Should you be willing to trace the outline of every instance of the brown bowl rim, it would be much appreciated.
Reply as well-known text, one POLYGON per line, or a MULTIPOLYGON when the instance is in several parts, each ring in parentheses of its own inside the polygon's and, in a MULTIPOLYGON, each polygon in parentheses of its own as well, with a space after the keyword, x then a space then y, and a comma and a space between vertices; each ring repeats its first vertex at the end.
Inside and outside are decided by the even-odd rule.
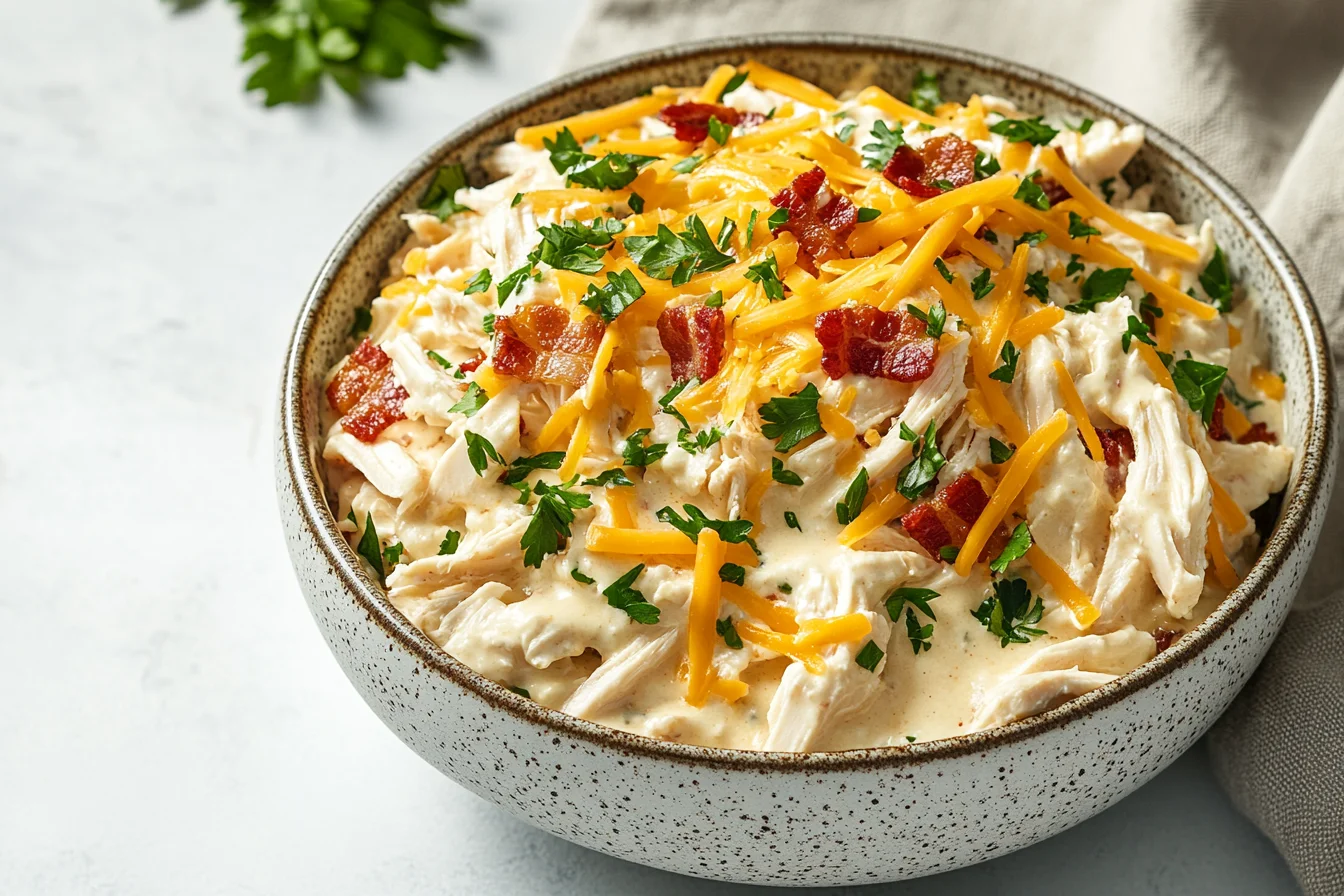
POLYGON ((1288 254, 1246 201, 1233 188, 1182 145, 1140 117, 1084 89, 1049 74, 985 54, 910 39, 844 34, 792 34, 784 33, 688 42, 626 56, 561 76, 500 104, 459 127, 415 160, 381 190, 344 233, 322 267, 306 297, 287 350, 280 397, 281 450, 303 520, 331 566, 370 619, 424 665, 488 703, 538 727, 538 734, 565 734, 626 755, 642 755, 676 762, 769 771, 905 767, 989 750, 1058 729, 1132 695, 1177 668, 1197 660, 1267 589, 1307 526, 1313 505, 1330 491, 1326 476, 1334 432, 1334 384, 1325 332, 1309 292, 1288 254), (973 69, 1025 82, 1091 107, 1112 120, 1145 125, 1148 143, 1208 189, 1267 256, 1289 299, 1289 308, 1309 351, 1310 410, 1296 488, 1285 496, 1280 516, 1257 561, 1237 588, 1199 625, 1158 656, 1121 677, 1049 711, 996 728, 931 741, 839 751, 792 753, 729 749, 668 742, 614 729, 542 706, 483 677, 444 651, 396 610, 364 570, 338 528, 307 447, 309 443, 303 412, 304 368, 319 311, 330 286, 371 224, 401 199, 406 190, 456 146, 478 132, 557 95, 643 67, 691 58, 736 55, 776 48, 795 50, 856 50, 898 54, 973 69))

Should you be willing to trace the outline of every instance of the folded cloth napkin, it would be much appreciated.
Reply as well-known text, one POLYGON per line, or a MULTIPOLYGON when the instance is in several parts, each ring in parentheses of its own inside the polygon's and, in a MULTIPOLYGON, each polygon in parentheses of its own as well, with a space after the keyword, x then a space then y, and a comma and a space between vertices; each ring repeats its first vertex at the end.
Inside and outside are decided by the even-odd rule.
MULTIPOLYGON (((981 51, 1055 73, 1133 109, 1190 147, 1232 183, 1263 215, 1299 265, 1326 322, 1338 369, 1344 370, 1344 265, 1338 261, 1344 233, 1344 6, 1336 0, 1124 0, 1102 4, 1043 0, 848 0, 842 4, 817 0, 592 0, 569 57, 571 68, 688 39, 776 31, 842 31, 905 36, 981 51)), ((1277 844, 1308 896, 1344 894, 1344 676, 1338 646, 1344 643, 1344 567, 1331 550, 1323 550, 1310 570, 1285 629, 1250 685, 1212 732, 1210 743, 1218 776, 1236 804, 1277 844)), ((1336 546, 1344 535, 1344 488, 1338 488, 1321 543, 1336 546)))

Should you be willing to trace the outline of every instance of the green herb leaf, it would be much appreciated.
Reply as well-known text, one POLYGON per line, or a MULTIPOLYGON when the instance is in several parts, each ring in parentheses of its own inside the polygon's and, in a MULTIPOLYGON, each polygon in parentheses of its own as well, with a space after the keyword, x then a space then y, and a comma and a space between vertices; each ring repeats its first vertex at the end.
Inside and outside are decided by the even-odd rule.
POLYGON ((522 192, 516 192, 510 204, 510 207, 516 207, 523 201, 524 195, 522 192))
POLYGON ((857 219, 858 223, 867 223, 877 219, 882 215, 879 209, 868 207, 860 207, 857 211, 857 219))
POLYGON ((1042 271, 1028 272, 1025 278, 1025 291, 1027 295, 1032 297, 1043 303, 1047 302, 1049 298, 1049 290, 1050 282, 1048 276, 1042 271))
POLYGON ((1025 232, 1017 239, 1013 243, 1014 248, 1021 244, 1025 244, 1032 248, 1048 240, 1048 234, 1044 231, 1025 232))
POLYGON ((755 227, 759 216, 759 209, 753 208, 749 216, 746 231, 746 236, 745 245, 747 249, 750 249, 753 243, 755 227))
POLYGON ((1121 336, 1122 349, 1125 353, 1129 352, 1132 340, 1136 338, 1140 341, 1154 347, 1157 345, 1150 336, 1151 330, 1144 322, 1134 315, 1129 315, 1127 319, 1127 331, 1121 336))
POLYGON ((747 79, 747 72, 736 72, 729 80, 719 95, 718 100, 721 103, 725 97, 743 85, 747 79))
POLYGON ((687 514, 684 519, 671 507, 667 505, 656 512, 657 519, 672 525, 694 541, 698 541, 698 533, 706 528, 713 529, 726 543, 741 543, 750 540, 748 536, 754 524, 749 520, 715 520, 708 517, 696 505, 683 503, 683 511, 687 514))
POLYGON ((625 611, 633 621, 643 624, 652 624, 657 622, 660 616, 659 608, 647 602, 643 594, 632 586, 645 568, 645 564, 639 564, 628 571, 602 591, 610 606, 625 611))
POLYGON ((690 425, 682 413, 677 410, 674 403, 676 399, 694 380, 676 383, 662 396, 658 399, 658 403, 663 413, 667 413, 678 421, 684 431, 690 429, 690 425))
POLYGON ((1000 355, 1003 364, 988 375, 990 378, 1003 383, 1011 383, 1015 376, 1018 361, 1020 357, 1020 352, 1010 340, 1004 342, 1000 355))
POLYGON ((998 173, 1001 169, 1001 164, 994 156, 977 149, 974 165, 974 175, 976 180, 980 180, 998 173))
POLYGON ((955 545, 945 545, 939 549, 939 555, 942 560, 950 563, 955 562, 959 554, 960 547, 955 545))
POLYGON ((1044 605, 1038 596, 1032 604, 1032 594, 1023 579, 1007 579, 994 582, 992 596, 986 598, 972 614, 993 635, 1000 638, 1002 648, 1011 643, 1028 643, 1032 637, 1046 634, 1043 630, 1032 627, 1042 619, 1044 605))
POLYGON ((994 285, 991 278, 991 271, 987 268, 983 268, 971 283, 971 288, 974 299, 979 300, 984 298, 992 292, 994 285))
POLYGON ((1211 422, 1216 401, 1228 368, 1191 359, 1183 359, 1176 362, 1171 372, 1174 384, 1191 408, 1199 414, 1206 428, 1211 422))
POLYGON ((420 200, 420 208, 434 214, 441 220, 445 220, 453 214, 463 211, 469 211, 468 207, 457 202, 455 198, 457 192, 467 186, 465 167, 460 164, 452 164, 439 168, 420 200))
POLYGON ((618 190, 626 187, 633 182, 642 168, 658 159, 657 157, 623 153, 610 153, 586 166, 569 171, 566 176, 566 183, 601 190, 618 190))
POLYGON ((533 268, 530 262, 510 273, 498 282, 496 288, 498 305, 502 307, 510 296, 515 292, 519 291, 524 281, 531 276, 533 268))
POLYGON ((348 333, 349 337, 354 338, 358 337, 368 332, 372 324, 372 316, 371 311, 368 307, 360 306, 355 309, 352 324, 348 333))
POLYGON ((776 441, 776 451, 787 452, 803 440, 821 431, 822 427, 817 406, 820 395, 815 385, 809 383, 801 390, 788 397, 775 397, 759 408, 760 417, 766 422, 760 427, 763 435, 776 441))
POLYGON ((723 306, 724 302, 723 294, 721 290, 716 291, 707 296, 704 303, 707 307, 714 308, 719 308, 723 306))
POLYGON ((383 550, 383 558, 386 565, 391 566, 399 565, 405 549, 403 543, 399 542, 389 546, 383 550))
POLYGON ((772 212, 767 219, 767 227, 773 232, 781 228, 788 222, 790 215, 788 208, 781 207, 772 212))
POLYGON ((914 317, 925 324, 926 335, 935 338, 940 337, 944 331, 946 320, 946 310, 941 300, 932 305, 926 313, 914 305, 907 305, 905 310, 914 317))
POLYGON ((990 437, 990 451, 992 464, 1000 464, 1004 463, 1012 457, 1016 449, 1012 446, 1000 441, 994 437, 990 437))
POLYGON ((1199 277, 1199 281, 1209 299, 1220 311, 1225 313, 1231 310, 1231 302, 1233 294, 1233 284, 1226 263, 1225 257, 1220 247, 1215 246, 1215 251, 1209 263, 1199 277))
POLYGON ((1099 187, 1101 188, 1105 200, 1108 204, 1112 202, 1115 192, 1113 185, 1116 177, 1109 177, 1099 182, 1099 187))
POLYGON ((1230 378, 1225 378, 1222 387, 1222 391, 1227 399, 1244 410, 1250 411, 1264 403, 1261 401, 1249 399, 1240 393, 1233 382, 1230 378))
POLYGON ((614 320, 631 305, 644 295, 645 291, 634 274, 627 269, 616 272, 606 272, 606 286, 600 287, 595 284, 590 284, 586 295, 581 299, 581 303, 599 315, 608 323, 614 320))
POLYGON ((852 481, 842 502, 836 504, 836 514, 839 524, 843 526, 853 521, 860 513, 869 488, 869 479, 867 469, 861 467, 859 472, 852 481))
POLYGON ((1094 270, 1083 282, 1080 289, 1080 297, 1078 302, 1065 306, 1065 310, 1074 313, 1084 313, 1094 311, 1099 304, 1112 300, 1119 296, 1132 276, 1132 268, 1098 269, 1094 270))
POLYGON ((864 161, 864 166, 870 169, 883 170, 892 157, 896 150, 905 144, 903 133, 899 131, 892 131, 884 121, 879 120, 874 123, 871 134, 872 142, 863 145, 860 151, 864 161))
MULTIPOLYGON (((357 553, 367 561, 376 574, 380 583, 385 585, 385 573, 381 545, 372 514, 366 514, 364 531, 356 547, 357 553)), ((353 509, 350 516, 353 520, 353 509)))
POLYGON ((527 699, 531 699, 529 691, 524 688, 511 685, 504 686, 510 691, 527 699))
POLYGON ((936 616, 930 605, 929 601, 940 596, 940 592, 931 589, 911 587, 900 587, 893 590, 885 599, 885 604, 888 615, 893 622, 899 621, 902 611, 908 609, 905 604, 910 604, 932 620, 936 620, 936 616))
POLYGON ((686 219, 687 229, 677 234, 661 223, 655 235, 642 237, 634 236, 625 239, 622 244, 633 261, 649 276, 661 280, 671 280, 674 286, 684 285, 694 275, 722 269, 735 261, 732 256, 721 252, 709 235, 707 229, 698 216, 692 215, 686 219))
POLYGON ((716 244, 721 251, 728 252, 731 246, 731 240, 736 228, 736 224, 732 219, 725 216, 721 222, 719 234, 716 240, 716 244))
POLYGON ((576 476, 565 483, 553 486, 539 480, 532 488, 538 499, 530 522, 521 539, 521 545, 524 549, 524 566, 539 568, 546 555, 556 553, 563 548, 572 534, 570 525, 575 519, 575 509, 591 507, 591 500, 587 495, 569 490, 577 480, 576 476))
POLYGON ((736 629, 732 617, 729 616, 716 621, 715 629, 717 634, 722 637, 726 645, 731 649, 742 649, 743 643, 736 629))
POLYGON ((468 383, 464 396, 449 409, 449 413, 461 413, 468 417, 473 416, 482 409, 490 398, 476 382, 468 383))
POLYGON ((582 485, 590 487, 633 487, 634 483, 630 480, 621 467, 616 467, 604 471, 596 477, 583 480, 582 485))
POLYGON ((485 335, 490 336, 494 335, 494 324, 497 316, 493 313, 486 313, 482 319, 482 328, 485 335))
POLYGON ((1093 126, 1094 122, 1092 119, 1086 117, 1076 126, 1070 126, 1070 129, 1082 134, 1087 134, 1093 126))
POLYGON ((529 255, 529 260, 546 264, 554 268, 586 274, 595 274, 602 269, 606 248, 612 244, 615 235, 624 229, 624 225, 614 219, 595 219, 589 224, 574 220, 568 220, 556 225, 543 225, 537 229, 543 239, 533 254, 529 255))
POLYGON ((693 434, 691 430, 685 428, 679 432, 677 437, 678 445, 686 452, 692 454, 701 453, 719 442, 724 434, 719 428, 713 427, 707 430, 702 430, 693 434))
POLYGON ((918 621, 912 609, 907 609, 905 617, 907 637, 911 644, 914 653, 917 657, 921 650, 928 651, 932 648, 931 639, 934 628, 933 621, 921 626, 918 621))
POLYGON ((873 673, 885 655, 883 650, 873 640, 869 640, 855 657, 856 664, 873 673))
POLYGON ((783 515, 784 520, 787 526, 801 532, 802 530, 801 526, 795 512, 791 511, 785 511, 783 515))
MULTIPOLYGON (((906 440, 915 442, 912 450, 913 459, 899 474, 897 482, 897 490, 910 501, 916 501, 935 480, 939 471, 947 462, 936 445, 937 427, 936 421, 931 420, 923 436, 906 440)), ((902 425, 902 437, 915 434, 902 425)))
POLYGON ((772 466, 771 475, 773 481, 783 484, 793 486, 801 486, 804 484, 800 475, 785 468, 782 460, 776 456, 771 458, 772 466))
POLYGON ((1035 178, 1040 172, 1034 172, 1022 179, 1013 197, 1031 207, 1041 210, 1048 210, 1051 206, 1050 200, 1035 178))
POLYGON ((638 214, 643 213, 645 206, 645 199, 637 193, 632 192, 627 200, 627 204, 633 213, 638 214))
POLYGON ((1069 210, 1069 218, 1068 233, 1071 238, 1085 240, 1095 235, 1100 235, 1101 231, 1087 223, 1087 220, 1074 211, 1069 210))
POLYGON ((1017 525, 1012 532, 1007 543, 999 555, 989 563, 990 570, 995 573, 1002 574, 1012 562, 1025 556, 1028 550, 1033 544, 1032 536, 1026 523, 1022 522, 1017 525))
POLYGON ((741 586, 745 583, 745 567, 734 563, 724 563, 719 570, 719 576, 722 581, 741 586))
POLYGON ((955 276, 950 270, 941 258, 934 258, 934 267, 946 282, 950 284, 954 282, 955 276))
POLYGON ((692 172, 701 165, 704 160, 702 156, 696 155, 692 155, 678 162, 671 166, 672 170, 683 174, 687 174, 692 172))
POLYGON ((456 530, 448 529, 439 547, 438 555, 442 556, 455 554, 459 546, 461 538, 461 533, 456 530))
POLYGON ((668 448, 667 443, 655 443, 645 446, 644 441, 651 431, 648 427, 633 432, 627 437, 622 453, 622 457, 626 465, 642 469, 659 460, 665 455, 668 448))
POLYGON ((582 584, 594 584, 596 580, 593 577, 589 576, 576 567, 577 568, 572 569, 570 575, 573 580, 582 584))
POLYGON ((936 107, 942 103, 938 76, 934 73, 921 70, 915 76, 913 85, 910 95, 910 104, 916 108, 930 115, 934 114, 936 107))
POLYGON ((1065 269, 1066 276, 1071 276, 1082 271, 1084 267, 1079 255, 1071 253, 1070 260, 1065 269))
POLYGON ((841 126, 837 134, 837 138, 840 142, 848 144, 851 136, 857 127, 857 123, 851 121, 841 126))
POLYGON ((779 276, 777 258, 772 252, 765 260, 749 266, 744 276, 750 281, 758 283, 770 301, 778 301, 784 299, 784 285, 779 276))
POLYGON ((1041 115, 1030 119, 1012 119, 1004 118, 989 127, 990 132, 1004 136, 1008 140, 1014 142, 1026 142, 1036 145, 1046 145, 1059 133, 1057 129, 1043 123, 1041 115))
POLYGON ((707 124, 709 136, 717 143, 721 146, 727 143, 732 133, 732 127, 722 122, 716 117, 711 115, 707 124))
POLYGON ((467 430, 464 434, 467 445, 467 452, 469 460, 477 475, 482 476, 488 464, 487 458, 501 465, 506 464, 491 442, 485 437, 467 430))
POLYGON ((484 268, 475 275, 467 284, 463 292, 464 295, 470 295, 484 292, 489 289, 492 283, 492 277, 491 272, 488 268, 484 268))
POLYGON ((559 174, 563 174, 572 169, 595 160, 595 157, 584 152, 582 147, 569 129, 564 127, 554 138, 542 138, 544 148, 548 151, 553 168, 559 174))

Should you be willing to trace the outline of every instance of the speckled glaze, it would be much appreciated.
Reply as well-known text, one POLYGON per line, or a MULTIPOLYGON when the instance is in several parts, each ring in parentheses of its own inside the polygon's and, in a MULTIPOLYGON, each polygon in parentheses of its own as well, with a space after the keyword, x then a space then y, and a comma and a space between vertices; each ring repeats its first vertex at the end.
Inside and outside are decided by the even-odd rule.
POLYGON ((889 881, 956 868, 1027 846, 1096 814, 1152 777, 1198 739, 1239 691, 1279 630, 1315 546, 1333 480, 1335 421, 1329 356, 1317 313, 1290 259, 1242 199, 1187 151, 1150 126, 1148 145, 1125 173, 1132 182, 1154 181, 1161 206, 1183 220, 1212 219, 1237 277, 1262 296, 1274 365, 1287 376, 1286 437, 1297 457, 1279 519, 1260 560, 1237 590, 1194 632, 1131 674, 1043 715, 984 733, 915 745, 835 753, 772 754, 668 744, 612 730, 541 707, 480 677, 445 653, 394 610, 338 532, 321 483, 317 415, 322 376, 350 347, 345 335, 354 309, 374 296, 388 257, 407 233, 398 215, 412 208, 431 172, 440 162, 461 161, 479 184, 485 180, 477 160, 517 128, 628 98, 653 85, 701 83, 715 64, 755 58, 839 92, 855 77, 904 95, 917 68, 936 69, 950 98, 985 92, 1011 98, 1025 109, 1134 122, 1137 117, 1056 78, 986 57, 906 40, 793 35, 698 43, 627 58, 554 81, 467 124, 406 168, 363 212, 333 250, 303 305, 285 363, 279 410, 277 481, 284 527, 297 575, 316 621, 345 673, 380 718, 412 749, 468 789, 560 837, 622 858, 690 875, 765 884, 812 885, 889 881))

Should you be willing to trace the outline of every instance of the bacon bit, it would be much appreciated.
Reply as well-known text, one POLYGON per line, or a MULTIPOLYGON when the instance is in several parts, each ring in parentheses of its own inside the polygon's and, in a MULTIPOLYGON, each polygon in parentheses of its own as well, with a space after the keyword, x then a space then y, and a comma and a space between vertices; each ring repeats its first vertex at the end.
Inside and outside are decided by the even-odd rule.
POLYGON ((848 373, 906 382, 922 381, 931 375, 937 355, 938 341, 926 335, 924 323, 905 311, 884 311, 869 305, 848 306, 819 313, 815 320, 814 333, 823 350, 821 365, 831 379, 838 379, 848 373))
POLYGON ((1156 649, 1159 654, 1169 648, 1172 644, 1184 634, 1185 631, 1169 629, 1163 626, 1159 626, 1152 633, 1156 643, 1156 649))
MULTIPOLYGON (((969 530, 989 503, 989 498, 980 482, 972 472, 968 471, 946 486, 931 499, 917 505, 901 517, 901 525, 934 559, 943 560, 940 552, 945 547, 963 545, 969 530)), ((1005 526, 999 525, 978 559, 982 561, 999 554, 1008 541, 1009 534, 1005 526)))
POLYGON ((371 443, 390 425, 406 418, 402 407, 409 394, 395 379, 389 356, 365 336, 327 386, 326 395, 331 406, 342 415, 339 421, 343 428, 361 441, 371 443))
POLYGON ((485 360, 487 355, 482 351, 478 351, 475 356, 464 361, 459 366, 459 370, 465 373, 471 373, 476 371, 485 360))
POLYGON ((1237 440, 1239 444, 1250 444, 1256 442, 1264 442, 1272 444, 1277 444, 1277 437, 1274 433, 1270 432, 1266 424, 1262 422, 1257 422, 1252 425, 1250 429, 1237 440))
POLYGON ((1113 429, 1097 429, 1096 433, 1102 446, 1106 470, 1105 479, 1108 489, 1114 497, 1118 497, 1123 490, 1127 475, 1128 465, 1136 456, 1131 432, 1126 428, 1121 427, 1113 429))
POLYGON ((816 263, 828 260, 848 254, 844 241, 857 223, 857 209, 848 198, 832 192, 827 184, 824 171, 818 166, 797 176, 791 184, 771 199, 772 205, 788 209, 790 219, 777 230, 788 231, 796 237, 803 251, 816 263))
POLYGON ((683 142, 698 143, 708 138, 708 123, 712 116, 721 122, 732 127, 740 125, 753 126, 766 121, 765 116, 755 112, 742 112, 734 108, 715 104, 689 102, 665 106, 657 115, 660 120, 673 128, 675 138, 683 142))
POLYGON ((944 192, 937 182, 945 181, 958 188, 974 182, 976 149, 974 145, 954 135, 943 135, 928 140, 917 150, 907 145, 899 146, 883 170, 883 176, 908 194, 917 198, 932 198, 944 192))
POLYGON ((1071 198, 1069 192, 1057 181, 1047 176, 1038 175, 1034 180, 1044 193, 1052 206, 1071 198))
POLYGON ((674 381, 681 382, 694 378, 703 383, 715 376, 720 368, 724 352, 725 336, 725 317, 721 308, 711 308, 701 303, 666 308, 656 321, 661 344, 671 359, 671 373, 674 381))
POLYGON ((1216 397, 1207 434, 1210 439, 1220 441, 1229 441, 1230 437, 1226 429, 1224 421, 1225 400, 1223 395, 1219 393, 1216 397))
POLYGON ((586 381, 605 329, 601 316, 590 315, 578 321, 573 320, 567 311, 554 305, 532 304, 523 307, 512 315, 498 318, 495 323, 496 336, 493 363, 496 372, 530 382, 545 382, 579 387, 586 381))

